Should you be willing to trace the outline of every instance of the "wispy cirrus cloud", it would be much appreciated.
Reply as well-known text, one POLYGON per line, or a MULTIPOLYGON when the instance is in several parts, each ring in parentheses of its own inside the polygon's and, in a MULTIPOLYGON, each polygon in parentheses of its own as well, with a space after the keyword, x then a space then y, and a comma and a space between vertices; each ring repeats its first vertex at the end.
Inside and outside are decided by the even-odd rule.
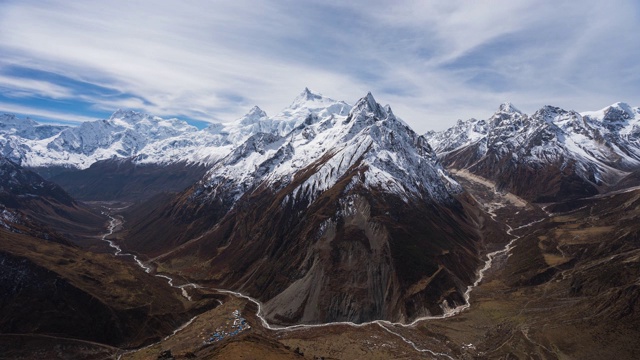
POLYGON ((36 96, 47 97, 55 99, 60 98, 68 98, 73 95, 73 91, 65 87, 49 82, 30 78, 14 77, 0 75, 0 89, 6 96, 19 97, 36 96))
POLYGON ((38 117, 47 120, 62 124, 67 124, 67 125, 81 122, 97 120, 93 117, 80 115, 65 112, 51 111, 44 109, 35 108, 30 106, 16 105, 16 104, 0 101, 0 109, 6 113, 29 114, 33 117, 38 117))
POLYGON ((501 101, 511 101, 527 112, 547 104, 582 110, 605 106, 616 101, 636 101, 640 88, 639 55, 640 5, 631 0, 542 2, 533 0, 480 2, 474 1, 374 1, 360 2, 316 1, 191 1, 187 2, 147 1, 74 2, 51 0, 46 2, 12 1, 0 3, 0 84, 2 104, 12 104, 36 111, 101 116, 118 108, 135 108, 162 116, 176 116, 205 121, 226 121, 239 117, 256 103, 273 115, 287 105, 305 85, 330 97, 353 102, 371 90, 379 101, 391 104, 395 112, 420 132, 450 126, 458 118, 489 116, 501 101))

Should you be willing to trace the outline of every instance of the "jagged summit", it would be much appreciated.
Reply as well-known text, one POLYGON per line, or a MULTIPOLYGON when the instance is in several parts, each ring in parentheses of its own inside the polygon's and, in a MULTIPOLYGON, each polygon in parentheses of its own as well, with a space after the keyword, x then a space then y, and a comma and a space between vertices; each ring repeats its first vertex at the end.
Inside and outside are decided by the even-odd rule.
POLYGON ((287 109, 283 110, 283 112, 289 112, 301 109, 306 110, 310 110, 312 111, 330 107, 333 105, 339 105, 345 108, 349 108, 346 111, 351 108, 349 105, 344 102, 335 100, 325 96, 319 93, 314 93, 306 87, 294 100, 291 104, 287 109))
POLYGON ((370 112, 376 113, 380 113, 381 106, 377 102, 370 91, 366 95, 357 101, 353 108, 353 111, 357 111, 366 110, 370 112))
POLYGON ((638 113, 638 108, 633 108, 628 104, 624 102, 617 102, 608 107, 613 108, 621 110, 626 113, 630 115, 633 115, 634 113, 638 113))
POLYGON ((366 96, 359 101, 358 103, 362 102, 364 100, 367 104, 370 109, 375 109, 379 106, 372 94, 371 92, 368 92, 366 96))
POLYGON ((109 119, 127 118, 134 117, 142 117, 144 114, 138 111, 131 109, 122 109, 120 108, 113 112, 109 119))
MULTIPOLYGON (((29 144, 33 142, 38 142, 42 140, 51 138, 69 126, 55 125, 42 125, 33 120, 28 117, 22 118, 12 114, 4 114, 0 116, 0 155, 3 155, 18 164, 22 164, 23 159, 28 156, 33 154, 34 150, 29 144)), ((46 152, 37 156, 47 156, 46 152)))
POLYGON ((605 123, 636 121, 640 120, 640 107, 632 107, 626 103, 622 102, 618 102, 597 111, 582 112, 581 115, 594 121, 597 121, 605 123))
POLYGON ((501 104, 498 109, 498 112, 515 113, 521 113, 519 114, 523 113, 510 102, 505 102, 501 104))
POLYGON ((306 87, 294 100, 288 108, 295 109, 306 106, 311 102, 319 101, 321 102, 326 99, 327 100, 334 101, 330 99, 325 97, 321 94, 312 92, 306 87))
MULTIPOLYGON (((338 101, 324 96, 318 93, 313 93, 306 87, 294 100, 289 107, 286 108, 276 115, 271 118, 275 121, 283 121, 291 124, 297 126, 308 120, 308 117, 311 116, 315 118, 314 122, 318 119, 334 116, 334 115, 343 116, 347 115, 351 109, 350 105, 342 101, 338 101)), ((290 129, 288 126, 286 128, 290 129)))
POLYGON ((130 128, 135 127, 137 123, 144 122, 159 122, 164 120, 161 118, 135 110, 129 109, 119 109, 110 115, 107 121, 114 125, 118 126, 122 126, 130 128))
POLYGON ((28 122, 30 123, 35 122, 29 118, 20 119, 14 114, 2 113, 4 114, 0 114, 0 125, 11 125, 15 124, 19 122, 28 122))
POLYGON ((373 119, 382 120, 389 118, 396 119, 392 112, 390 106, 388 107, 389 111, 377 103, 371 92, 368 92, 366 96, 358 100, 351 110, 346 120, 348 122, 352 121, 354 118, 356 122, 361 121, 364 119, 375 120, 373 119))
POLYGON ((445 202, 450 196, 447 189, 458 191, 460 186, 449 181, 424 138, 420 136, 375 101, 370 93, 358 101, 347 115, 331 114, 286 133, 256 134, 213 168, 207 175, 209 179, 203 183, 203 193, 209 193, 214 188, 216 194, 232 194, 234 201, 244 195, 246 191, 259 184, 287 184, 295 177, 295 173, 305 166, 326 159, 316 165, 316 171, 300 188, 306 195, 307 201, 315 199, 319 194, 331 187, 347 172, 362 166, 362 186, 378 187, 407 199, 414 195, 445 202), (226 187, 239 181, 244 185, 226 187))
POLYGON ((528 119, 526 115, 521 112, 510 103, 504 103, 499 106, 498 111, 495 112, 488 120, 492 127, 498 128, 502 127, 509 128, 521 128, 525 126, 528 119))
POLYGON ((35 121, 28 117, 24 118, 20 118, 13 114, 3 113, 5 114, 0 114, 0 133, 5 132, 11 131, 16 132, 23 130, 27 128, 38 126, 39 124, 35 121))
POLYGON ((267 118, 267 115, 265 111, 264 111, 256 105, 246 114, 240 119, 240 123, 243 125, 248 125, 253 124, 259 121, 267 118))
POLYGON ((532 116, 532 118, 541 120, 549 123, 553 123, 558 121, 562 121, 561 119, 571 112, 558 107, 549 105, 545 105, 534 113, 532 116))
POLYGON ((118 109, 106 120, 114 126, 122 126, 130 128, 137 128, 158 126, 165 127, 170 127, 183 130, 187 129, 191 130, 196 129, 185 121, 176 118, 166 119, 135 110, 128 110, 118 109))
POLYGON ((307 87, 305 87, 305 88, 298 97, 299 98, 303 98, 306 100, 313 100, 320 99, 323 97, 322 95, 318 93, 314 93, 307 87))

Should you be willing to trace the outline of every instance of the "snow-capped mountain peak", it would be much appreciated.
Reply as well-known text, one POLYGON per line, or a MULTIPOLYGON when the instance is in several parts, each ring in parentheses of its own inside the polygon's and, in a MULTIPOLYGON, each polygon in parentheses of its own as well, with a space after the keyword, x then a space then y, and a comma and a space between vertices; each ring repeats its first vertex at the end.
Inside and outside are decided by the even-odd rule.
POLYGON ((118 109, 117 110, 113 112, 111 116, 110 115, 109 120, 120 119, 127 119, 131 121, 131 122, 135 122, 135 120, 138 120, 144 116, 144 114, 134 110, 118 109))
MULTIPOLYGON (((299 115, 313 113, 322 116, 327 116, 332 114, 339 115, 346 115, 352 107, 342 101, 337 101, 333 99, 326 97, 321 94, 312 92, 306 87, 294 100, 289 107, 285 109, 279 114, 273 117, 277 119, 284 119, 294 117, 300 117, 299 115)), ((301 116, 304 118, 307 116, 301 116)))
POLYGON ((584 117, 587 117, 594 121, 603 122, 615 122, 626 121, 636 119, 640 119, 640 107, 632 107, 626 103, 622 102, 618 102, 599 110, 583 112, 579 113, 584 117))
POLYGON ((232 204, 246 193, 264 185, 272 186, 277 190, 297 179, 298 184, 292 194, 296 201, 312 202, 323 192, 334 186, 342 179, 351 178, 352 186, 381 189, 385 192, 395 194, 406 200, 415 197, 440 201, 451 199, 451 194, 460 191, 459 185, 446 176, 444 169, 437 162, 435 155, 424 138, 418 135, 390 112, 377 103, 370 93, 356 103, 347 116, 334 114, 314 122, 305 123, 284 136, 258 134, 251 137, 231 154, 211 169, 201 184, 202 188, 194 196, 231 196, 226 202, 232 204))
POLYGON ((260 108, 258 106, 254 106, 250 111, 239 120, 240 124, 245 125, 250 125, 265 119, 268 117, 265 111, 264 111, 260 108))
POLYGON ((303 107, 309 107, 313 108, 317 106, 309 105, 318 102, 322 102, 326 99, 332 101, 331 99, 326 98, 320 94, 311 92, 306 86, 305 88, 293 101, 289 107, 289 109, 297 109, 303 107))
POLYGON ((536 119, 539 119, 545 122, 550 123, 555 123, 562 122, 568 115, 572 114, 577 115, 575 112, 562 109, 561 108, 549 105, 545 105, 534 113, 532 117, 536 119))
POLYGON ((162 119, 155 117, 133 110, 128 110, 118 109, 106 120, 113 125, 116 126, 133 129, 137 123, 145 121, 148 123, 151 121, 155 120, 157 121, 162 119))
POLYGON ((110 116, 106 122, 110 122, 112 126, 119 126, 125 128, 140 130, 145 129, 160 129, 171 132, 169 128, 178 132, 189 131, 195 131, 198 129, 190 125, 185 121, 176 118, 168 119, 164 119, 160 117, 147 114, 132 110, 123 110, 119 109, 110 116))
POLYGON ((526 115, 521 112, 510 103, 504 103, 499 106, 497 111, 490 117, 488 121, 491 127, 496 128, 502 128, 514 130, 515 129, 521 129, 526 126, 528 120, 526 115))
POLYGON ((617 103, 610 106, 604 110, 604 115, 602 119, 603 122, 624 122, 635 118, 640 112, 638 108, 631 108, 628 104, 624 103, 617 103))
POLYGON ((38 140, 52 137, 67 127, 68 126, 54 125, 41 125, 29 118, 20 118, 11 114, 2 114, 0 117, 0 136, 14 136, 34 140, 38 140))
MULTIPOLYGON (((497 179, 518 189, 519 183, 525 183, 524 179, 512 179, 506 169, 518 169, 518 174, 523 174, 532 169, 561 168, 564 185, 590 193, 603 186, 612 186, 628 172, 640 166, 640 110, 623 103, 617 103, 601 110, 581 113, 552 106, 544 106, 531 116, 515 112, 497 111, 487 122, 486 131, 473 137, 464 135, 472 134, 480 122, 476 120, 461 122, 446 131, 428 134, 430 143, 444 162, 452 166, 479 172, 481 176, 497 179)), ((545 189, 532 190, 533 186, 519 190, 531 197, 544 193, 545 189)), ((549 193, 548 199, 557 195, 549 193)))
POLYGON ((513 113, 517 113, 521 114, 523 113, 510 102, 505 102, 501 104, 498 109, 498 112, 513 113))
POLYGON ((384 115, 383 109, 377 102, 373 96, 371 92, 368 92, 366 96, 360 99, 354 106, 354 111, 366 111, 372 113, 376 115, 384 115))
POLYGON ((14 132, 23 129, 27 127, 33 127, 39 125, 35 121, 27 117, 28 118, 21 119, 12 114, 0 114, 0 131, 8 131, 13 130, 14 132))
POLYGON ((618 116, 606 116, 610 114, 613 115, 621 115, 618 117, 621 117, 626 120, 635 117, 635 115, 639 113, 639 108, 633 108, 626 103, 622 102, 618 102, 610 106, 605 111, 605 118, 611 117, 615 120, 618 116))
POLYGON ((351 110, 345 122, 355 121, 357 123, 366 120, 372 121, 373 120, 383 120, 391 117, 395 120, 395 116, 377 103, 371 92, 368 92, 366 96, 357 101, 351 110))
POLYGON ((17 163, 29 167, 61 166, 84 169, 101 160, 114 158, 133 157, 136 163, 171 163, 180 162, 213 164, 228 154, 237 146, 256 134, 263 133, 283 136, 304 123, 309 124, 337 116, 346 116, 352 107, 346 103, 328 98, 305 89, 294 101, 291 106, 271 118, 261 109, 255 105, 246 115, 235 121, 213 124, 200 131, 183 120, 175 119, 165 119, 132 110, 116 110, 108 119, 85 122, 75 127, 40 125, 29 119, 19 119, 12 115, 0 116, 0 152, 17 163))
POLYGON ((369 109, 374 110, 378 108, 380 106, 379 105, 374 98, 371 92, 368 92, 366 96, 359 101, 359 103, 363 103, 362 102, 367 104, 369 109))
POLYGON ((301 106, 309 102, 320 101, 324 98, 321 94, 318 94, 311 92, 306 86, 305 89, 295 98, 290 107, 290 108, 294 109, 301 106))

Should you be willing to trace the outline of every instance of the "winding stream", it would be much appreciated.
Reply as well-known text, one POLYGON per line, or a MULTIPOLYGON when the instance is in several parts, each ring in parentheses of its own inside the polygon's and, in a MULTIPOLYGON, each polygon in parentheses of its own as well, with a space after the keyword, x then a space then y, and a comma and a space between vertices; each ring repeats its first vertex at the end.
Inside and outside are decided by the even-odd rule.
MULTIPOLYGON (((470 301, 471 291, 481 283, 485 274, 492 266, 494 259, 501 255, 509 255, 515 243, 521 236, 513 235, 513 232, 528 227, 545 220, 546 217, 512 229, 507 223, 507 234, 514 237, 501 249, 487 254, 484 266, 477 271, 477 277, 473 284, 469 285, 464 294, 465 303, 454 308, 448 309, 441 315, 420 317, 409 323, 392 322, 387 320, 377 320, 361 323, 355 323, 346 321, 317 324, 303 324, 284 326, 270 324, 263 315, 262 304, 259 300, 238 292, 230 290, 204 287, 194 283, 188 283, 176 286, 172 277, 162 274, 155 274, 155 276, 166 279, 169 286, 181 290, 182 296, 191 301, 193 300, 186 289, 191 288, 206 288, 220 293, 232 295, 254 303, 257 307, 256 317, 259 318, 263 327, 273 331, 292 331, 340 325, 344 325, 358 328, 373 325, 378 325, 387 332, 397 337, 417 351, 430 354, 437 357, 444 357, 453 359, 450 355, 418 347, 413 341, 390 329, 396 327, 411 328, 423 321, 448 318, 456 315, 471 307, 470 301)), ((108 230, 101 239, 109 244, 114 250, 114 256, 129 256, 147 273, 151 273, 154 268, 143 263, 136 255, 122 252, 122 248, 107 238, 114 233, 118 226, 122 225, 122 221, 105 212, 110 219, 108 230)), ((160 341, 166 340, 191 324, 196 316, 178 328, 170 335, 160 341)), ((495 221, 496 215, 491 209, 485 212, 495 221)), ((156 343, 143 347, 145 348, 155 345, 156 343)))
MULTIPOLYGON (((110 247, 114 250, 114 255, 116 256, 131 257, 137 264, 140 267, 147 273, 151 273, 153 269, 152 267, 143 263, 136 255, 128 253, 124 253, 119 245, 115 244, 112 240, 106 238, 112 235, 117 227, 123 224, 123 222, 115 217, 111 216, 108 212, 103 212, 103 214, 108 216, 110 220, 107 233, 102 236, 100 240, 107 242, 110 247)), ((180 289, 183 297, 190 301, 193 301, 186 289, 189 288, 195 288, 200 287, 196 284, 192 283, 188 283, 181 285, 174 285, 174 279, 169 276, 162 274, 154 274, 154 276, 166 279, 169 285, 174 288, 180 289)))

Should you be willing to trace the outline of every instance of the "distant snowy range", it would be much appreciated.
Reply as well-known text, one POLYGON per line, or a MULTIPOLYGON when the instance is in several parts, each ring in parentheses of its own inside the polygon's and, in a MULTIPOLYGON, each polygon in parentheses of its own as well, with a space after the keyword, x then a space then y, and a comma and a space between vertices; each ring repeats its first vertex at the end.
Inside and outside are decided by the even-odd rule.
MULTIPOLYGON (((216 123, 200 130, 179 119, 166 119, 134 111, 118 110, 107 119, 85 122, 76 127, 40 124, 30 119, 8 114, 0 115, 0 154, 18 165, 33 169, 60 167, 80 170, 102 160, 123 158, 138 164, 156 164, 165 165, 179 163, 203 165, 215 172, 215 163, 225 161, 224 172, 237 172, 234 176, 245 177, 266 159, 265 153, 287 151, 292 152, 277 165, 283 175, 288 169, 300 167, 316 160, 329 149, 338 145, 350 147, 336 137, 353 107, 349 104, 320 95, 305 88, 289 106, 272 117, 256 106, 241 118, 231 122, 216 123), (248 158, 238 159, 245 147, 266 144, 265 148, 248 158), (306 126, 298 139, 286 139, 294 130, 306 126), (246 141, 258 134, 264 134, 252 141, 246 141)), ((501 164, 505 162, 531 165, 552 163, 560 168, 571 167, 578 176, 596 187, 613 184, 640 165, 640 109, 619 102, 600 110, 577 112, 546 105, 532 115, 525 114, 506 102, 489 119, 460 121, 449 129, 439 132, 429 132, 412 140, 427 142, 444 164, 456 168, 476 168, 491 161, 501 164), (463 151, 467 156, 454 156, 463 151)), ((395 126, 409 127, 393 114, 389 105, 378 108, 372 94, 362 98, 383 118, 393 117, 395 126)), ((380 151, 377 164, 397 162, 396 151, 380 151)), ((381 182, 397 177, 379 165, 378 176, 381 182)), ((410 172, 411 167, 400 167, 405 172, 410 172)), ((357 151, 357 149, 341 149, 340 151, 357 151)))

